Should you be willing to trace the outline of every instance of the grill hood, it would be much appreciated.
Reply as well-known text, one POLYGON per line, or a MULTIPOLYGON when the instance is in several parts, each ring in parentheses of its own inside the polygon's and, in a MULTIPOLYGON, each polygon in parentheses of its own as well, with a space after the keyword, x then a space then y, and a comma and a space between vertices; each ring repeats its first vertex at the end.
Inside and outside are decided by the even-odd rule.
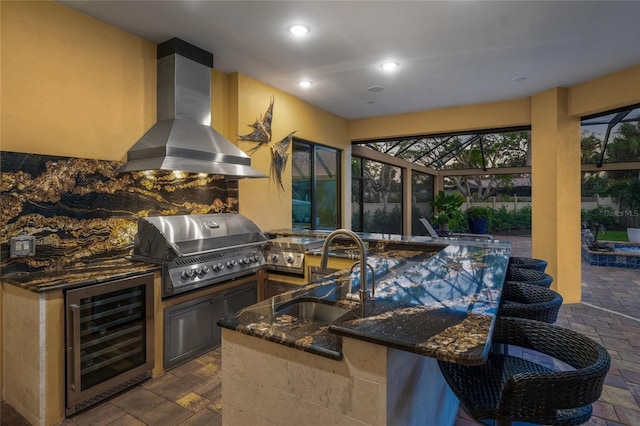
POLYGON ((214 55, 175 37, 157 46, 157 121, 131 148, 127 153, 127 160, 118 172, 150 170, 162 170, 223 175, 231 179, 246 178, 263 178, 268 176, 251 167, 251 158, 222 135, 211 127, 211 86, 210 81, 214 55))

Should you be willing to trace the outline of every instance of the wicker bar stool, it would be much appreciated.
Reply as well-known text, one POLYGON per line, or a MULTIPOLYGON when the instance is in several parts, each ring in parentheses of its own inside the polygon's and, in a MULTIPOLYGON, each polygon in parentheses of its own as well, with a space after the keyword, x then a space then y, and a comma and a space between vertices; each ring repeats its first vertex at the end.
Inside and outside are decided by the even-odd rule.
POLYGON ((490 352, 487 362, 477 367, 438 361, 442 374, 464 409, 476 420, 496 420, 498 425, 507 425, 515 421, 549 425, 577 425, 586 422, 592 415, 592 404, 601 396, 604 379, 610 367, 610 357, 605 348, 593 340, 574 331, 542 322, 518 318, 497 318, 492 341, 534 350, 564 362, 575 369, 566 371, 542 365, 524 358, 490 352))
POLYGON ((513 317, 524 318, 546 322, 552 324, 557 320, 558 313, 563 301, 562 297, 559 293, 547 288, 522 282, 515 282, 511 281, 505 283, 503 289, 498 311, 498 317, 513 317))
POLYGON ((545 260, 527 257, 510 256, 508 266, 511 267, 530 269, 536 270, 541 272, 545 272, 547 266, 547 262, 545 260))
POLYGON ((507 268, 506 277, 506 281, 524 282, 528 284, 549 288, 553 281, 553 277, 543 272, 538 271, 530 269, 511 267, 513 268, 507 268))

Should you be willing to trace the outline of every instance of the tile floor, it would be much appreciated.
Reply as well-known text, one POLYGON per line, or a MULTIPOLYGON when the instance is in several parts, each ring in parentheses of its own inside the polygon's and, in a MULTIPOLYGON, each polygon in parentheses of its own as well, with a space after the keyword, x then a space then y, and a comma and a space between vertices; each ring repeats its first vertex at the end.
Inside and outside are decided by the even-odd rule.
MULTIPOLYGON (((603 344, 611 353, 612 365, 606 380, 602 397, 594 405, 594 415, 587 425, 607 426, 622 425, 635 426, 640 425, 640 270, 593 266, 583 263, 582 276, 583 303, 563 305, 556 324, 582 333, 603 344)), ((65 420, 60 425, 72 426, 133 425, 219 425, 222 421, 220 367, 220 350, 213 350, 152 380, 146 382, 95 407, 65 420)), ((8 404, 2 404, 0 411, 1 425, 29 425, 8 404)), ((508 237, 513 243, 513 255, 531 256, 530 239, 521 237, 508 237)), ((461 409, 456 426, 470 426, 479 424, 471 419, 461 409)))

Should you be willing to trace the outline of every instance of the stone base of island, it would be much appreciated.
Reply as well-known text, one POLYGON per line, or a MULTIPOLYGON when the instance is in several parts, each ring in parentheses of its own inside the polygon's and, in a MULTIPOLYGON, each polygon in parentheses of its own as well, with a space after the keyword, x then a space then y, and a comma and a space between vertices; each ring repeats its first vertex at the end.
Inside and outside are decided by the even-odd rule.
POLYGON ((228 425, 326 425, 454 425, 456 420, 459 402, 444 381, 435 359, 346 337, 342 341, 343 360, 338 361, 228 330, 223 329, 222 405, 224 409, 223 424, 228 425))

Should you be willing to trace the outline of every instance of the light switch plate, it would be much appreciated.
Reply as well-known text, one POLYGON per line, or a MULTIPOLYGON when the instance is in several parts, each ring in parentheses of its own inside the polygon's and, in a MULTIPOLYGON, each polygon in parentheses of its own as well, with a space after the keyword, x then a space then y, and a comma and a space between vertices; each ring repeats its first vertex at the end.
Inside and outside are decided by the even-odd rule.
POLYGON ((11 237, 10 242, 10 258, 34 256, 36 251, 36 240, 35 236, 20 235, 22 236, 11 237))

